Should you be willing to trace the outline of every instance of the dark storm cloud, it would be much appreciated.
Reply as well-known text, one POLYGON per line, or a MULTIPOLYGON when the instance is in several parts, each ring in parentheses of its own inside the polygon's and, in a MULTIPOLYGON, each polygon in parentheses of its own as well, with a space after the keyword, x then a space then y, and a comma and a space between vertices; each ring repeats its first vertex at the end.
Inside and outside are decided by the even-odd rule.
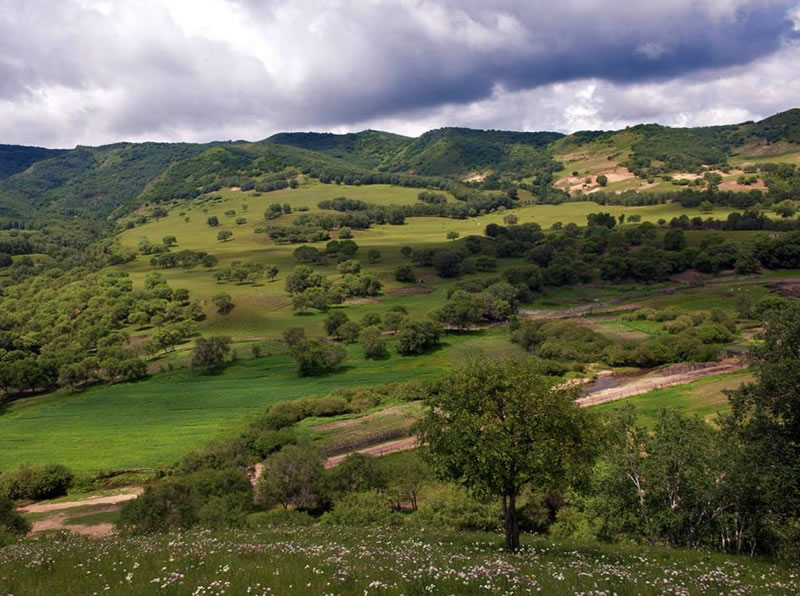
MULTIPOLYGON (((606 83, 602 89, 638 113, 664 114, 669 97, 626 96, 624 91, 675 80, 712 81, 722 72, 750 67, 793 46, 797 34, 792 2, 785 0, 652 0, 637 3, 630 0, 493 1, 459 0, 9 0, 0 0, 0 142, 32 142, 52 145, 149 138, 204 141, 213 138, 259 138, 281 129, 346 127, 391 120, 402 128, 451 108, 512 97, 516 107, 490 120, 512 129, 532 124, 519 119, 519 95, 537 91, 547 109, 559 110, 557 85, 592 79, 606 83)), ((463 124, 481 122, 485 115, 476 107, 473 114, 462 113, 463 124)), ((787 61, 785 71, 798 75, 796 62, 787 61)), ((764 90, 751 89, 752 101, 764 90)), ((693 94, 693 100, 702 103, 702 94, 693 94)), ((614 111, 606 104, 597 113, 614 111)))
MULTIPOLYGON (((790 2, 731 2, 732 10, 713 9, 713 3, 645 2, 645 8, 631 8, 631 2, 610 1, 602 2, 407 2, 387 6, 381 3, 346 3, 329 12, 330 36, 308 35, 305 41, 311 48, 337 56, 344 47, 367 47, 358 63, 326 65, 306 87, 318 91, 309 97, 324 97, 326 101, 311 103, 321 122, 349 121, 380 116, 408 109, 474 101, 489 96, 498 85, 510 91, 590 77, 625 83, 661 80, 700 71, 745 64, 776 51, 788 39, 794 38, 793 23, 786 17, 790 2)), ((276 3, 248 2, 257 18, 269 20, 276 3)))

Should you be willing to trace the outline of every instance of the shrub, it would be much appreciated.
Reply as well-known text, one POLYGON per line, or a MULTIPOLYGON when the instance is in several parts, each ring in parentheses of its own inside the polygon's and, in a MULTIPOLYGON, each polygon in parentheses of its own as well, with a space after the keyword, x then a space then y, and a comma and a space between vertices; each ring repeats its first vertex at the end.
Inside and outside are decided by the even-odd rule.
POLYGON ((25 499, 39 500, 50 499, 66 495, 74 480, 74 475, 67 467, 57 464, 36 467, 25 465, 0 476, 0 494, 12 500, 25 499))
POLYGON ((402 518, 392 512, 385 495, 375 489, 370 491, 351 493, 346 495, 336 502, 332 510, 322 517, 322 524, 350 526, 389 525, 402 524, 402 518))
POLYGON ((316 399, 306 400, 308 413, 312 416, 317 417, 323 417, 340 415, 350 412, 350 406, 345 398, 334 396, 326 396, 316 399))
POLYGON ((14 503, 10 498, 0 495, 0 546, 3 546, 3 533, 7 533, 16 536, 21 536, 27 534, 31 527, 30 523, 15 511, 14 503))
POLYGON ((272 406, 264 418, 265 425, 270 429, 277 430, 291 425, 306 417, 307 413, 303 405, 299 400, 280 402, 272 406))
POLYGON ((416 281, 415 275, 412 267, 408 265, 398 265, 395 270, 394 274, 396 281, 403 282, 412 282, 416 281))

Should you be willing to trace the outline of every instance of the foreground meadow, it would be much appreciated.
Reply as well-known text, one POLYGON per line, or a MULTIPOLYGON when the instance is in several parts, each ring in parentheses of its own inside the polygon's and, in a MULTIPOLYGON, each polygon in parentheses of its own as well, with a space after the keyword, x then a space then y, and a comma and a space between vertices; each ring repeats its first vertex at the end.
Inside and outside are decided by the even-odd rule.
POLYGON ((178 595, 257 594, 526 594, 796 594, 800 588, 800 569, 757 559, 672 549, 615 545, 586 545, 528 536, 518 554, 504 553, 500 536, 491 534, 445 533, 422 529, 392 528, 355 529, 336 527, 314 526, 215 534, 207 532, 153 536, 144 538, 112 537, 97 541, 68 536, 25 542, 0 550, 0 594, 137 594, 152 593, 178 595))

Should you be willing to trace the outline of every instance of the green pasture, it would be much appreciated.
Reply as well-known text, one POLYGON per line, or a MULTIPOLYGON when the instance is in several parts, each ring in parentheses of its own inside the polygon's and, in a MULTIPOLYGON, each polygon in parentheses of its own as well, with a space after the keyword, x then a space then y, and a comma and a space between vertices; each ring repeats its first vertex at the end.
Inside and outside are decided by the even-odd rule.
POLYGON ((752 374, 745 370, 708 377, 683 385, 653 391, 637 396, 592 407, 595 411, 608 412, 629 404, 635 406, 637 410, 639 423, 652 428, 656 423, 661 411, 665 409, 676 410, 688 415, 697 415, 713 424, 718 414, 728 412, 729 406, 724 390, 735 389, 752 379, 752 374))
MULTIPOLYGON (((287 202, 296 207, 306 205, 312 214, 320 200, 341 196, 383 204, 415 201, 419 190, 385 185, 369 186, 328 185, 309 180, 298 188, 266 193, 258 197, 239 191, 223 190, 218 193, 223 199, 215 203, 195 201, 173 208, 167 216, 122 233, 119 242, 134 249, 142 238, 158 244, 165 235, 176 235, 179 244, 173 250, 204 250, 218 256, 222 268, 237 260, 277 265, 281 272, 274 281, 251 284, 216 283, 211 272, 201 267, 188 271, 179 268, 159 270, 174 288, 182 287, 190 290, 192 297, 201 300, 208 319, 202 325, 203 333, 244 338, 277 337, 288 327, 305 326, 311 334, 321 334, 323 314, 294 314, 284 288, 285 277, 298 264, 292 255, 297 245, 275 245, 266 235, 254 233, 256 227, 266 225, 262 214, 269 204, 287 202), (217 315, 210 299, 218 293, 230 294, 236 307, 227 315, 217 315), (232 230, 234 239, 226 242, 216 241, 220 229, 232 230), (208 227, 206 220, 213 214, 222 222, 216 228, 208 227), (239 215, 247 218, 247 224, 237 225, 235 220, 239 215), (225 216, 227 210, 235 210, 236 216, 225 216)), ((431 217, 409 218, 403 226, 382 225, 353 233, 360 249, 357 255, 365 271, 374 273, 383 281, 385 294, 367 304, 345 306, 351 318, 358 318, 368 311, 383 312, 396 305, 406 306, 412 316, 422 316, 440 307, 446 299, 446 292, 456 281, 437 278, 430 269, 416 268, 417 275, 426 282, 414 290, 425 294, 395 294, 412 285, 395 282, 393 272, 397 265, 410 262, 398 252, 405 244, 415 249, 448 245, 447 232, 456 231, 463 237, 482 233, 488 223, 502 223, 505 213, 494 213, 464 220, 431 217), (380 263, 367 263, 366 253, 373 248, 381 252, 380 263)), ((525 205, 513 210, 521 223, 536 222, 547 230, 556 222, 584 225, 588 214, 602 210, 614 214, 641 215, 643 221, 655 222, 684 214, 699 215, 699 210, 687 210, 676 204, 639 207, 600 206, 592 202, 573 202, 560 205, 525 205)), ((149 263, 150 257, 140 255, 135 261, 116 268, 130 273, 136 284, 141 284, 145 276, 153 270, 149 263)), ((332 280, 339 276, 332 259, 329 264, 318 268, 332 280)), ((273 223, 284 224, 301 214, 297 212, 277 218, 273 223)), ((509 259, 501 262, 501 268, 520 261, 509 259)), ((719 209, 715 216, 724 217, 730 210, 719 209)))
POLYGON ((380 361, 364 361, 358 345, 348 346, 348 358, 339 370, 328 376, 297 378, 292 358, 283 354, 252 360, 242 360, 231 363, 220 374, 206 375, 187 369, 159 374, 140 382, 96 387, 73 393, 61 391, 45 396, 13 401, 0 416, 0 470, 6 470, 24 463, 41 464, 57 462, 68 466, 81 475, 112 469, 155 468, 175 463, 181 456, 215 438, 232 436, 274 403, 309 395, 324 395, 337 388, 405 381, 439 373, 470 358, 480 358, 495 354, 522 355, 522 350, 508 341, 506 329, 493 330, 446 335, 440 347, 428 354, 412 357, 400 357, 390 345, 391 358, 380 361))

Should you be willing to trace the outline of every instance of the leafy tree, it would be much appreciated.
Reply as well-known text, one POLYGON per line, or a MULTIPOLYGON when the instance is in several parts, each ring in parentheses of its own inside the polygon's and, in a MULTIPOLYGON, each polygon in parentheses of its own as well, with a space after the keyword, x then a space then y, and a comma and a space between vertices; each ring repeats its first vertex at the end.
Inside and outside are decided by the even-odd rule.
POLYGON ((201 368, 207 373, 213 369, 222 366, 231 352, 231 341, 230 337, 216 337, 206 338, 200 337, 195 341, 195 345, 192 352, 192 359, 191 363, 193 368, 201 368))
POLYGON ((345 226, 340 228, 337 237, 342 240, 348 239, 352 239, 353 237, 351 228, 345 226))
POLYGON ((0 541, 4 532, 22 537, 30 531, 31 525, 27 520, 20 515, 16 513, 14 502, 4 495, 0 494, 0 541))
POLYGON ((373 326, 362 328, 359 334, 358 340, 362 348, 365 359, 381 360, 388 356, 388 352, 386 346, 386 342, 383 338, 380 328, 373 326))
POLYGON ((408 265, 399 265, 395 268, 394 275, 396 280, 402 282, 415 282, 416 278, 412 267, 408 265))
POLYGON ((519 219, 517 215, 513 214, 509 214, 503 217, 503 222, 507 225, 515 225, 518 223, 519 219))
POLYGON ((357 260, 349 260, 341 262, 337 265, 337 269, 340 274, 344 275, 349 274, 358 275, 361 271, 361 263, 357 260))
POLYGON ((406 258, 408 258, 413 254, 413 250, 411 247, 407 246, 403 246, 400 250, 401 255, 406 258))
POLYGON ((461 257, 455 252, 447 250, 442 250, 435 253, 432 264, 438 275, 444 278, 450 278, 458 276, 461 270, 461 257))
POLYGON ((300 341, 291 347, 291 354, 295 360, 299 376, 311 376, 323 374, 332 371, 346 358, 346 349, 339 344, 326 342, 321 340, 312 339, 300 341))
POLYGON ((441 327, 436 321, 419 321, 405 320, 395 335, 397 339, 396 346, 397 351, 402 355, 407 355, 420 354, 431 347, 439 343, 441 332, 441 327))
POLYGON ((214 268, 218 264, 218 260, 216 256, 208 254, 202 258, 202 263, 205 268, 210 269, 214 268))
POLYGON ((326 332, 329 336, 339 337, 338 333, 341 326, 350 320, 345 312, 341 310, 334 310, 329 312, 325 320, 324 325, 326 332))
POLYGON ((175 236, 173 235, 166 235, 162 238, 162 242, 164 246, 169 247, 173 246, 177 244, 177 240, 175 236))
POLYGON ((615 227, 617 222, 615 217, 609 213, 603 212, 592 213, 587 216, 588 226, 590 227, 599 226, 603 226, 611 229, 615 227))
POLYGON ((447 239, 453 241, 459 238, 460 236, 459 232, 455 231, 448 231, 446 235, 447 239))
POLYGON ((448 376, 427 399, 427 410, 420 424, 420 438, 427 449, 434 472, 440 477, 457 483, 479 497, 502 497, 506 546, 510 551, 519 549, 519 526, 516 502, 522 490, 531 484, 538 489, 556 487, 571 475, 585 468, 592 460, 592 425, 587 412, 575 404, 576 389, 557 384, 554 379, 541 375, 535 364, 529 361, 472 362, 448 376))
POLYGON ((293 255, 296 260, 302 263, 319 263, 324 261, 324 258, 317 248, 310 246, 304 245, 294 249, 293 255))
POLYGON ((354 343, 358 337, 361 327, 356 321, 348 321, 339 326, 337 333, 340 339, 346 343, 354 343))
POLYGON ((405 313, 393 311, 390 311, 384 315, 383 320, 383 324, 386 329, 396 332, 401 325, 406 320, 407 316, 405 313))
POLYGON ((686 239, 683 230, 677 229, 671 229, 664 234, 663 243, 664 249, 668 251, 682 251, 686 246, 686 239))
POLYGON ((418 509, 418 497, 424 485, 430 479, 430 471, 425 461, 415 452, 411 452, 393 462, 387 489, 387 494, 395 510, 400 510, 403 501, 409 501, 414 512, 418 509))
POLYGON ((257 488, 257 498, 260 503, 266 506, 280 504, 286 509, 290 507, 300 510, 316 510, 322 507, 327 501, 323 460, 317 451, 295 445, 288 445, 265 460, 264 469, 257 488))
POLYGON ((374 456, 365 455, 360 453, 353 453, 346 458, 337 466, 331 470, 331 479, 334 490, 340 494, 352 492, 362 492, 370 490, 384 490, 388 483, 387 476, 374 456))
POLYGON ((276 278, 279 273, 279 268, 275 265, 268 265, 265 269, 265 274, 268 280, 272 281, 276 278))
POLYGON ((706 201, 701 202, 700 207, 699 207, 701 211, 705 213, 709 213, 713 211, 713 206, 711 202, 706 200, 706 201))
POLYGON ((229 240, 233 237, 233 233, 229 230, 220 230, 217 235, 217 240, 221 242, 225 242, 229 240))
POLYGON ((287 329, 283 333, 283 338, 286 343, 290 348, 303 341, 306 340, 306 335, 304 329, 299 327, 295 327, 287 329))
POLYGON ((224 315, 230 313, 233 309, 235 305, 233 303, 230 295, 226 294, 218 294, 213 297, 212 300, 216 308, 218 314, 224 315))
POLYGON ((313 269, 306 265, 299 265, 294 268, 293 272, 286 277, 285 286, 287 292, 291 295, 301 294, 307 289, 313 287, 327 287, 326 279, 320 273, 315 273, 313 269))
POLYGON ((606 175, 605 174, 601 174, 596 177, 596 181, 601 187, 605 187, 608 183, 608 179, 606 175))
POLYGON ((482 312, 480 306, 476 300, 474 295, 459 289, 452 295, 448 301, 436 314, 437 319, 444 323, 455 327, 459 330, 463 330, 467 329, 478 322, 482 316, 482 312))
POLYGON ((777 536, 777 540, 787 552, 800 552, 800 443, 800 320, 800 306, 786 300, 780 307, 767 311, 765 316, 763 345, 752 348, 754 381, 728 394, 732 410, 724 426, 729 443, 742 445, 737 454, 738 466, 746 482, 739 490, 747 493, 756 503, 764 529, 777 536), (787 530, 794 527, 794 536, 787 530))
POLYGON ((378 263, 381 259, 381 252, 377 249, 370 249, 367 253, 367 258, 370 263, 378 263))
POLYGON ((207 224, 211 227, 215 227, 219 225, 219 221, 217 217, 218 216, 209 216, 207 220, 207 224))

